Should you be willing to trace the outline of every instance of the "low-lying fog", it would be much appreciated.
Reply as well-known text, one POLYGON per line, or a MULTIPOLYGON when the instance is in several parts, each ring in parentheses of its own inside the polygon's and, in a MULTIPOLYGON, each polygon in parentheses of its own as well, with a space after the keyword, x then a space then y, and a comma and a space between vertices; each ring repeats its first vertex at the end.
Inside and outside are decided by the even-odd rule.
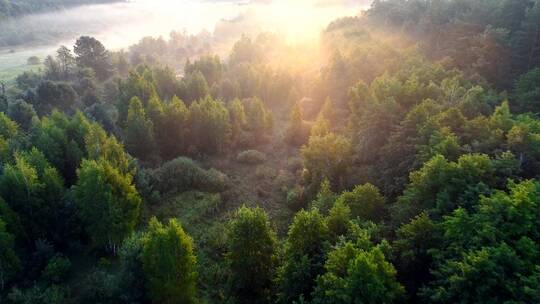
POLYGON ((321 30, 332 20, 339 17, 356 15, 369 4, 370 0, 263 0, 241 1, 207 0, 132 0, 132 1, 101 5, 90 5, 54 12, 27 16, 0 24, 3 33, 13 29, 14 37, 2 37, 4 46, 0 50, 0 69, 7 69, 26 64, 27 58, 34 55, 42 58, 52 53, 61 43, 71 47, 77 37, 83 35, 94 36, 103 42, 108 49, 119 50, 135 43, 144 36, 162 36, 166 39, 172 30, 196 34, 206 30, 224 40, 233 40, 243 34, 251 35, 263 31, 270 31, 282 34, 291 42, 300 42, 317 38, 321 30))

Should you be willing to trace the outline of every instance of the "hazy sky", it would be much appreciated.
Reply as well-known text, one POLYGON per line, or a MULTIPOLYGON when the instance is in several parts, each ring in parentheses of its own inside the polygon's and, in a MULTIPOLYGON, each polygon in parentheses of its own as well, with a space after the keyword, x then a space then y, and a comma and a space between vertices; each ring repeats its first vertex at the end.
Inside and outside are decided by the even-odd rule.
MULTIPOLYGON (((356 15, 372 1, 370 0, 263 0, 241 1, 211 0, 134 0, 129 2, 100 5, 89 5, 56 12, 27 16, 13 22, 9 25, 0 25, 26 29, 39 35, 47 36, 47 32, 62 33, 65 41, 51 41, 47 46, 31 47, 40 55, 56 47, 61 43, 72 46, 74 39, 81 35, 91 35, 96 37, 111 49, 119 49, 127 47, 145 36, 160 36, 167 37, 172 30, 185 30, 189 33, 198 33, 204 30, 213 33, 216 27, 221 35, 225 32, 239 36, 243 33, 250 34, 261 31, 271 31, 281 33, 291 41, 302 41, 317 38, 321 30, 331 21, 339 17, 356 15)), ((5 65, 8 59, 13 61, 4 49, 3 54, 0 58, 0 66, 5 65)), ((17 52, 29 52, 28 48, 17 49, 17 52)))

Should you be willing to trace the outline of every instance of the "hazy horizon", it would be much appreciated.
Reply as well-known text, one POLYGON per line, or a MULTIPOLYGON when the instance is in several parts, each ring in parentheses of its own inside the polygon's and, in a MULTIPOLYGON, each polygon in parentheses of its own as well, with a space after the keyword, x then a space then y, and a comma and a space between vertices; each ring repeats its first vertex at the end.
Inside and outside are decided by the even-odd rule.
POLYGON ((300 0, 292 2, 283 0, 251 1, 193 0, 184 1, 165 0, 133 0, 133 1, 80 6, 64 10, 30 15, 6 21, 2 25, 19 29, 36 39, 25 44, 16 46, 8 46, 0 48, 0 66, 8 69, 26 64, 26 59, 31 56, 43 57, 52 53, 60 45, 72 46, 76 38, 82 35, 88 35, 96 37, 108 48, 112 50, 124 49, 137 42, 142 38, 148 36, 167 38, 172 31, 186 32, 190 34, 198 34, 202 32, 219 35, 221 40, 235 40, 243 34, 252 35, 261 32, 272 32, 280 34, 289 41, 300 43, 316 39, 324 27, 333 20, 340 17, 357 15, 372 0, 358 1, 336 0, 300 0))

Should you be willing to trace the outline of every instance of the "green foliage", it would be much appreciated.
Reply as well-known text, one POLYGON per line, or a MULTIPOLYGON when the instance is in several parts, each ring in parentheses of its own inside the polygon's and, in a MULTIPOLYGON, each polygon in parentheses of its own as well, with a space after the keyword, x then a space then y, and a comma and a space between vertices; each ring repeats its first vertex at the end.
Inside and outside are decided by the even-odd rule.
POLYGON ((435 278, 422 294, 427 299, 434 302, 446 302, 461 299, 472 302, 502 302, 512 300, 527 302, 536 301, 538 293, 537 286, 529 285, 538 279, 538 266, 536 262, 538 255, 537 243, 538 237, 536 224, 539 218, 537 210, 539 185, 537 181, 528 180, 517 184, 511 183, 509 193, 498 191, 487 197, 482 197, 474 212, 468 212, 463 209, 457 209, 449 216, 445 217, 442 225, 444 236, 443 249, 435 255, 435 267, 433 273, 435 278), (476 283, 483 281, 482 288, 478 288, 476 283))
POLYGON ((164 194, 175 194, 191 190, 195 190, 211 192, 220 192, 226 189, 227 185, 227 176, 220 172, 214 169, 206 170, 202 168, 192 160, 184 157, 180 157, 168 162, 164 164, 153 172, 153 183, 158 191, 164 194))
POLYGON ((266 155, 263 153, 256 150, 247 150, 239 153, 236 158, 237 161, 244 164, 249 164, 251 165, 264 163, 266 160, 266 155))
POLYGON ((207 81, 201 71, 195 70, 194 72, 187 75, 183 78, 180 84, 179 95, 182 99, 190 103, 195 101, 204 99, 208 96, 210 92, 207 81))
POLYGON ((24 225, 26 234, 32 239, 44 238, 61 242, 63 233, 57 220, 61 213, 63 206, 64 186, 64 182, 58 171, 49 164, 42 153, 35 148, 30 151, 18 153, 14 156, 14 161, 6 165, 0 178, 0 196, 3 197, 10 208, 17 213, 24 225))
POLYGON ((229 249, 226 257, 228 262, 230 273, 230 280, 229 284, 232 295, 238 303, 270 303, 272 284, 276 263, 277 240, 275 233, 270 226, 268 218, 265 212, 261 208, 251 209, 244 206, 239 209, 229 224, 228 241, 229 249))
POLYGON ((188 60, 184 68, 186 74, 191 74, 195 72, 195 71, 199 71, 204 77, 209 86, 211 86, 218 81, 222 77, 223 69, 220 59, 217 55, 211 56, 212 55, 207 55, 199 58, 194 62, 192 63, 188 60))
POLYGON ((510 171, 504 170, 500 173, 496 160, 491 160, 487 155, 475 154, 461 156, 457 162, 449 162, 442 156, 436 156, 429 161, 419 170, 412 173, 410 177, 411 181, 404 193, 399 199, 393 211, 396 220, 405 222, 425 210, 437 217, 452 212, 455 208, 460 207, 470 210, 480 194, 490 194, 490 187, 496 186, 498 182, 496 177, 504 179, 504 174, 515 170, 510 167, 510 171))
POLYGON ((540 84, 539 86, 540 78, 540 68, 536 68, 529 71, 525 74, 519 77, 515 85, 515 89, 514 93, 515 97, 515 104, 513 108, 520 112, 531 112, 536 113, 540 112, 540 84))
POLYGON ((86 304, 97 303, 102 303, 107 304, 118 303, 116 296, 118 292, 118 285, 115 276, 100 268, 93 269, 82 279, 80 292, 76 300, 80 303, 86 304))
POLYGON ((517 1, 471 2, 449 1, 430 6, 428 1, 422 1, 415 3, 404 1, 385 1, 376 1, 368 12, 368 17, 374 24, 389 30, 400 28, 408 34, 413 35, 420 46, 420 51, 431 58, 439 59, 448 56, 451 60, 451 66, 466 71, 469 75, 479 74, 498 86, 506 87, 511 84, 512 76, 518 75, 534 67, 538 67, 540 57, 537 49, 538 45, 538 26, 539 6, 536 1, 517 1), (475 23, 474 28, 468 25, 475 23))
POLYGON ((82 36, 75 41, 74 52, 76 56, 76 62, 79 67, 90 68, 94 71, 97 77, 101 80, 107 79, 111 74, 111 70, 110 55, 103 45, 99 41, 92 37, 82 36))
POLYGON ((340 202, 349 207, 353 217, 358 217, 364 220, 379 221, 383 219, 385 211, 385 199, 379 192, 378 188, 368 183, 368 184, 356 186, 351 192, 345 191, 337 198, 337 202, 340 202))
POLYGON ((29 130, 32 125, 34 119, 37 118, 37 114, 32 105, 27 103, 22 100, 17 100, 9 104, 7 111, 8 115, 12 119, 25 130, 29 130))
MULTIPOLYGON (((288 43, 276 35, 262 34, 253 39, 244 37, 235 43, 227 61, 210 54, 230 24, 221 24, 213 35, 172 32, 169 39, 146 37, 127 51, 109 52, 93 37, 80 37, 73 53, 65 46, 43 60, 43 72, 25 73, 0 91, 0 303, 196 303, 353 303, 535 303, 540 302, 539 222, 540 122, 537 116, 540 57, 540 2, 536 0, 467 1, 379 0, 364 15, 333 21, 321 35, 322 55, 288 43), (148 228, 135 232, 139 219, 178 218, 187 232, 174 220, 165 225, 152 219, 148 228), (229 219, 239 200, 263 202, 261 209, 239 208, 229 219), (283 234, 293 216, 287 237, 280 243, 272 227, 283 234), (96 260, 106 249, 119 257, 96 260), (240 164, 260 164, 251 168, 240 164)), ((0 11, 13 15, 55 7, 60 1, 0 1, 0 11)), ((13 41, 24 41, 27 36, 22 28, 13 41)), ((84 3, 88 0, 64 0, 62 4, 84 3)))
POLYGON ((44 287, 34 286, 25 290, 21 290, 15 287, 8 295, 8 299, 10 303, 19 304, 62 304, 69 303, 69 298, 68 291, 61 286, 53 285, 48 287, 44 287))
POLYGON ((164 99, 170 99, 174 97, 177 93, 178 89, 178 82, 174 70, 167 66, 162 68, 160 67, 154 67, 152 71, 152 77, 155 81, 155 85, 158 95, 164 99))
POLYGON ((350 207, 345 204, 342 200, 338 200, 329 211, 328 217, 326 219, 327 225, 329 230, 335 239, 336 239, 340 236, 347 234, 350 226, 351 215, 351 211, 350 207))
POLYGON ((1 136, 7 139, 11 138, 17 135, 19 128, 18 124, 8 117, 5 113, 1 112, 0 113, 0 136, 1 136))
POLYGON ((61 283, 65 280, 69 273, 71 266, 70 260, 64 257, 60 256, 56 256, 50 260, 45 268, 42 273, 42 278, 51 284, 57 284, 61 283))
POLYGON ((349 242, 341 245, 329 253, 327 261, 325 265, 326 273, 317 279, 317 287, 314 292, 314 298, 313 303, 392 303, 397 301, 404 295, 404 289, 396 280, 396 271, 392 265, 386 261, 385 257, 381 249, 377 247, 366 250, 358 248, 353 244, 349 242))
POLYGON ((330 133, 324 136, 314 136, 310 137, 308 145, 302 147, 301 152, 304 161, 304 165, 309 173, 309 182, 318 184, 327 178, 333 186, 340 189, 344 186, 349 167, 352 161, 352 150, 350 142, 345 138, 334 133, 330 133))
POLYGON ((155 138, 161 154, 164 159, 168 160, 179 156, 186 152, 189 141, 188 133, 189 125, 189 111, 183 101, 174 96, 170 102, 164 105, 163 113, 159 120, 160 121, 154 121, 155 127, 160 132, 155 132, 155 138))
POLYGON ((231 123, 231 129, 232 133, 231 135, 233 142, 237 142, 241 135, 241 133, 245 126, 247 122, 246 115, 243 103, 239 99, 235 99, 230 103, 229 107, 229 111, 231 123))
POLYGON ((230 141, 231 131, 231 125, 227 108, 223 104, 222 102, 214 100, 210 97, 207 97, 199 101, 192 103, 189 109, 192 134, 196 134, 192 139, 198 151, 208 153, 215 153, 223 151, 226 148, 230 141))
POLYGON ((142 259, 144 240, 144 234, 134 234, 125 239, 119 251, 120 269, 117 277, 120 293, 119 297, 124 301, 129 303, 136 302, 146 302, 148 301, 144 286, 145 282, 142 259))
POLYGON ((291 111, 288 126, 285 133, 285 139, 288 144, 298 146, 304 144, 307 140, 308 135, 305 129, 301 111, 299 103, 295 103, 291 111))
POLYGON ((123 145, 113 136, 108 136, 104 130, 97 124, 92 124, 84 138, 85 148, 88 155, 88 159, 97 160, 105 160, 122 173, 131 173, 132 170, 131 165, 131 160, 128 154, 124 150, 123 145))
POLYGON ((141 102, 136 96, 130 102, 126 124, 125 136, 126 140, 126 147, 128 151, 134 155, 134 156, 143 160, 148 160, 155 149, 154 133, 152 122, 147 117, 141 102))
POLYGON ((0 112, 0 164, 5 162, 11 159, 11 153, 15 145, 20 134, 19 125, 2 112, 0 112))
POLYGON ((37 98, 40 103, 34 104, 34 105, 40 114, 45 114, 49 113, 53 109, 72 109, 75 105, 77 94, 71 85, 67 83, 61 82, 55 82, 47 80, 48 81, 41 82, 37 90, 37 98))
POLYGON ((279 270, 280 291, 279 296, 279 303, 290 303, 301 298, 309 299, 314 286, 316 277, 323 273, 324 255, 326 243, 329 239, 329 228, 317 209, 308 212, 303 210, 296 214, 288 232, 288 236, 285 246, 285 255, 283 264, 279 270))
POLYGON ((76 203, 78 212, 85 225, 84 229, 91 241, 94 248, 105 248, 115 251, 125 237, 133 232, 138 219, 141 200, 132 182, 132 177, 128 174, 123 174, 104 159, 99 160, 84 160, 80 168, 77 172, 78 180, 74 187, 76 203))
POLYGON ((311 204, 312 208, 317 208, 322 214, 327 214, 329 210, 333 207, 335 200, 336 202, 337 195, 332 191, 330 183, 326 178, 321 184, 319 190, 315 199, 311 204))
POLYGON ((401 226, 396 232, 396 239, 393 245, 393 250, 397 257, 396 264, 401 280, 405 285, 409 294, 414 298, 416 296, 418 289, 428 282, 431 278, 430 269, 432 266, 432 258, 430 251, 437 247, 441 240, 440 230, 436 223, 433 222, 426 213, 422 213, 408 223, 401 226))
POLYGON ((138 71, 134 71, 130 72, 127 78, 120 81, 118 85, 119 95, 117 106, 119 114, 119 125, 124 126, 127 119, 129 107, 132 99, 136 97, 140 100, 143 105, 147 105, 150 98, 157 95, 156 90, 155 83, 148 79, 150 71, 146 69, 141 73, 138 71))
POLYGON ((15 251, 14 237, 6 228, 6 224, 0 216, 0 292, 3 291, 8 282, 15 276, 20 269, 20 261, 15 251))
POLYGON ((33 132, 32 142, 58 170, 62 173, 68 184, 73 184, 76 177, 76 171, 85 154, 84 139, 91 123, 78 111, 72 118, 63 113, 56 110, 47 117, 42 118, 34 127, 33 132))
POLYGON ((271 114, 264 106, 261 100, 257 98, 248 100, 245 104, 246 122, 246 129, 252 133, 253 141, 256 142, 260 142, 263 137, 271 131, 272 127, 272 121, 271 114))
POLYGON ((150 221, 147 235, 145 241, 142 255, 143 267, 147 288, 153 302, 158 303, 197 303, 196 288, 197 277, 196 268, 196 258, 193 252, 193 241, 184 231, 178 222, 174 220, 170 220, 166 227, 154 218, 150 221))
POLYGON ((243 63, 248 63, 250 62, 255 63, 260 61, 262 56, 262 51, 259 45, 255 43, 249 38, 243 35, 240 40, 236 42, 232 49, 231 53, 229 56, 229 63, 232 65, 243 63))

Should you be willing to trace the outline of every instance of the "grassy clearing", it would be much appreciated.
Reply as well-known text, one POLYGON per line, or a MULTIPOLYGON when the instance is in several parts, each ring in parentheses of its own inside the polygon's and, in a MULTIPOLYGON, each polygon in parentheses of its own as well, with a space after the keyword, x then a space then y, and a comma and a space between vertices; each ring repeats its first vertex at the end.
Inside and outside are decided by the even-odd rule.
POLYGON ((29 57, 35 56, 39 58, 42 63, 47 55, 54 54, 56 46, 37 46, 33 47, 12 49, 8 48, 0 48, 0 81, 9 84, 13 83, 16 77, 21 74, 28 71, 38 71, 43 69, 43 64, 31 65, 27 63, 29 57))
POLYGON ((6 85, 10 85, 14 83, 17 76, 25 72, 33 71, 38 72, 43 69, 43 65, 21 65, 13 67, 5 68, 1 67, 1 62, 0 64, 0 82, 2 82, 6 84, 6 85))

